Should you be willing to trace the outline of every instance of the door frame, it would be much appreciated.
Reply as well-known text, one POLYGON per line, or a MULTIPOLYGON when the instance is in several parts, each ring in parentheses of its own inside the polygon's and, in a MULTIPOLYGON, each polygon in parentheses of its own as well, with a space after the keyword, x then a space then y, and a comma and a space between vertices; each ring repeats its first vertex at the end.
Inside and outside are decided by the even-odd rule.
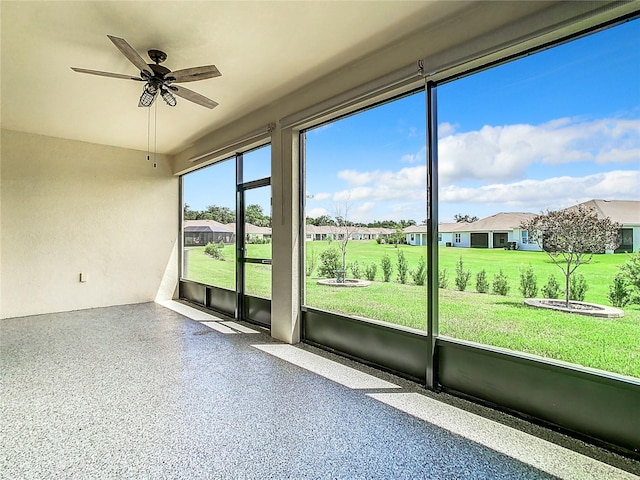
POLYGON ((265 187, 271 187, 271 176, 246 182, 243 181, 243 153, 236 153, 236 289, 236 300, 235 319, 244 320, 267 327, 271 326, 271 300, 245 294, 245 264, 250 263, 271 265, 272 259, 258 258, 246 258, 245 206, 246 208, 245 191, 265 187))

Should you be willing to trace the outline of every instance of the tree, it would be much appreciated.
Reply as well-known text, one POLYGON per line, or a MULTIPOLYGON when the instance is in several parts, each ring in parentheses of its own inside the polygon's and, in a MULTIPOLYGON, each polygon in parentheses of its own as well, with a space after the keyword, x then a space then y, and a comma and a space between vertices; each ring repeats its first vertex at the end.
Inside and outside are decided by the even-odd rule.
POLYGON ((396 227, 396 229, 394 233, 389 236, 389 242, 394 244, 395 248, 398 248, 398 245, 404 242, 405 236, 405 234, 401 227, 396 227))
POLYGON ((455 280, 456 288, 460 291, 465 291, 471 276, 471 272, 469 270, 465 270, 464 267, 462 257, 460 256, 458 261, 456 265, 456 275, 455 280))
POLYGON ((234 223, 236 220, 235 211, 234 211, 227 207, 222 207, 214 205, 207 206, 206 210, 202 212, 197 212, 197 220, 213 220, 223 224, 234 223))
POLYGON ((197 215, 199 212, 191 210, 189 205, 185 203, 184 206, 183 220, 195 220, 197 219, 197 215))
POLYGON ((460 214, 455 214, 454 217, 456 223, 471 223, 479 220, 480 219, 476 216, 472 216, 467 214, 464 215, 460 214))
POLYGON ((353 233, 356 228, 354 224, 348 220, 349 208, 350 208, 349 199, 347 198, 342 204, 334 205, 334 211, 335 225, 333 229, 334 233, 334 237, 338 242, 342 257, 342 270, 346 272, 347 265, 346 263, 347 245, 353 233))
POLYGON ((251 204, 246 206, 245 211, 245 220, 249 223, 257 226, 264 227, 269 227, 271 224, 271 218, 263 213, 263 209, 260 205, 256 204, 251 204))
POLYGON ((320 216, 315 218, 311 217, 306 217, 306 224, 308 224, 318 226, 328 226, 335 225, 335 221, 330 217, 326 215, 322 215, 320 216))
POLYGON ((599 219, 595 211, 582 205, 568 209, 555 211, 549 210, 522 223, 520 227, 528 232, 529 238, 535 242, 548 254, 551 259, 560 269, 565 277, 565 305, 569 306, 570 286, 571 276, 579 266, 590 262, 594 254, 603 253, 608 249, 614 250, 618 243, 618 231, 621 225, 612 221, 609 217, 599 219))

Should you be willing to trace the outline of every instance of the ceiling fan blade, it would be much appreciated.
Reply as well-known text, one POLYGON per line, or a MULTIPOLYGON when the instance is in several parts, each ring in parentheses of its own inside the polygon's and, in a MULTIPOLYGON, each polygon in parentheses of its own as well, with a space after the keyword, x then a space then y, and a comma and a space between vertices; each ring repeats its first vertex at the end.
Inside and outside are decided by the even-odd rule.
POLYGON ((107 35, 108 37, 127 59, 137 67, 141 72, 145 71, 151 74, 150 68, 144 60, 132 46, 125 40, 121 38, 113 36, 107 35))
POLYGON ((138 77, 134 77, 129 75, 107 72, 92 70, 74 67, 71 67, 72 70, 79 73, 83 73, 101 76, 109 77, 114 78, 127 79, 139 81, 142 81, 142 79, 138 77))
POLYGON ((171 85, 170 88, 174 93, 180 97, 192 102, 210 109, 217 107, 218 103, 202 95, 188 89, 179 86, 171 85))
POLYGON ((168 74, 167 77, 174 78, 173 83, 181 83, 202 80, 221 76, 221 74, 215 65, 210 65, 208 66, 203 66, 184 69, 174 71, 168 74))

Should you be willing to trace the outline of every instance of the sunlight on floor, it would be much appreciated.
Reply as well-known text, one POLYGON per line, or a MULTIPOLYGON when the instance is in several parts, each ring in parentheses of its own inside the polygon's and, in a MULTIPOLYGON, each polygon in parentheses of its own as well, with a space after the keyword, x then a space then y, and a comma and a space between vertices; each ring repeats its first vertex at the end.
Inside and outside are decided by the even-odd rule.
MULTIPOLYGON (((461 409, 430 398, 415 392, 390 392, 388 393, 365 393, 370 397, 408 414, 442 428, 562 479, 582 480, 621 479, 631 480, 640 478, 632 474, 542 439, 461 409)), ((397 389, 401 387, 291 345, 276 344, 252 345, 258 349, 352 389, 397 389)))
POLYGON ((364 373, 322 357, 295 347, 291 345, 281 344, 266 344, 264 345, 252 345, 256 348, 270 354, 322 376, 328 379, 352 389, 395 389, 401 387, 368 374, 364 373))

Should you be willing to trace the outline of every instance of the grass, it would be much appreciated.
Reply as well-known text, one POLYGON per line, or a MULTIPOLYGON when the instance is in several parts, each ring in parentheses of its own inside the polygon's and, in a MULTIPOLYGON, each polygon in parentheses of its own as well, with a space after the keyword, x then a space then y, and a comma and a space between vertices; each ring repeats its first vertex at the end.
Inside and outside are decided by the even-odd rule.
MULTIPOLYGON (((640 378, 640 305, 625 307, 625 316, 620 319, 604 319, 526 307, 519 291, 519 273, 521 268, 533 266, 539 290, 552 273, 562 286, 565 278, 544 252, 507 251, 500 249, 469 249, 441 247, 439 251, 440 270, 447 269, 450 288, 439 290, 439 331, 441 335, 519 351, 640 378), (508 296, 475 293, 475 276, 482 269, 486 269, 489 284, 500 269, 506 274, 511 288, 508 296), (461 256, 465 269, 471 270, 471 280, 465 292, 455 290, 455 266, 461 256)), ((397 283, 397 248, 387 245, 379 245, 372 241, 353 241, 348 244, 347 262, 357 260, 363 270, 368 263, 377 263, 376 281, 368 288, 334 288, 317 285, 316 271, 306 279, 306 305, 347 315, 376 319, 421 330, 426 328, 426 287, 397 283), (389 255, 395 267, 391 283, 383 283, 380 260, 385 253, 389 255)), ((235 289, 235 267, 233 246, 226 246, 225 251, 226 262, 216 261, 204 255, 202 247, 190 248, 188 278, 204 283, 235 289)), ((589 287, 584 301, 608 305, 607 293, 613 278, 628 255, 596 255, 592 262, 578 268, 577 273, 584 275, 589 287)), ((248 265, 247 294, 270 297, 271 266, 248 265)), ((421 255, 425 255, 425 247, 399 246, 407 258, 410 270, 415 268, 421 255)), ((270 245, 247 245, 249 256, 270 257, 270 245)), ((326 242, 307 242, 307 255, 312 249, 318 255, 330 245, 326 242)))

